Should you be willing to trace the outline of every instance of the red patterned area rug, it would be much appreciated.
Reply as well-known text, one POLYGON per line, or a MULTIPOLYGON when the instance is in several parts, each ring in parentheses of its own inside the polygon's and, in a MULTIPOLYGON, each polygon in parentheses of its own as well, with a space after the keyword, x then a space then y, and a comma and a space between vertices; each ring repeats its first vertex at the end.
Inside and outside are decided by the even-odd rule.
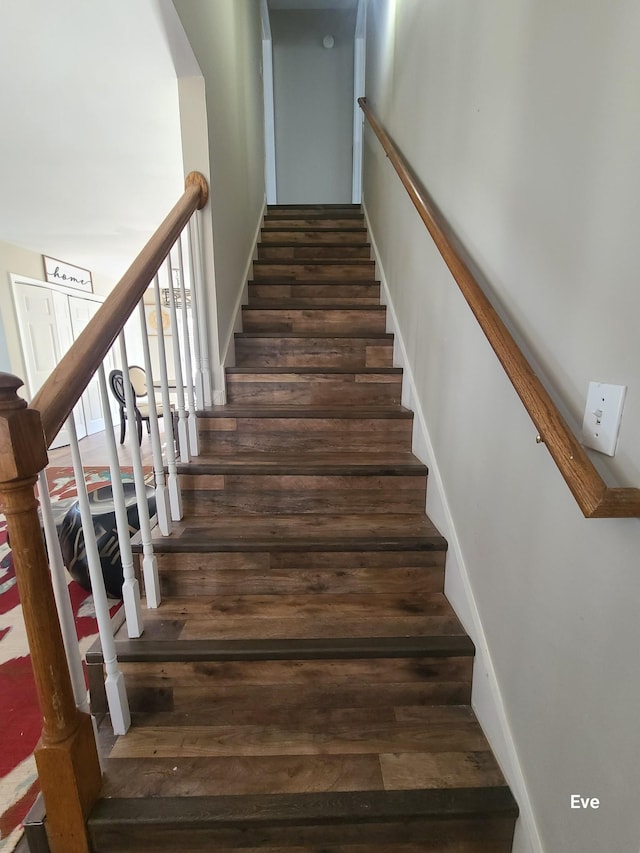
MULTIPOLYGON (((34 801, 39 791, 33 752, 41 732, 41 716, 38 705, 27 642, 10 549, 7 543, 5 516, 0 515, 0 852, 7 853, 13 851, 22 834, 21 823, 34 801)), ((92 595, 81 587, 67 575, 73 611, 82 655, 98 634, 92 595)), ((47 474, 52 502, 75 497, 76 491, 73 469, 64 467, 48 467, 47 474)), ((111 481, 109 468, 84 468, 87 486, 90 491, 111 481)), ((130 468, 121 470, 123 480, 134 479, 130 468)), ((112 600, 112 615, 119 608, 120 602, 112 600)))

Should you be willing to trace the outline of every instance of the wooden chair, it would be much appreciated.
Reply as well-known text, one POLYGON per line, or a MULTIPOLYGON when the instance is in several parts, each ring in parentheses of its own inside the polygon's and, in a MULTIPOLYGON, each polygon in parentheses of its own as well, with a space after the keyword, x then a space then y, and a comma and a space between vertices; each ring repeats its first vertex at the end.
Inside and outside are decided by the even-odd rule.
MULTIPOLYGON (((134 396, 136 424, 139 445, 142 439, 142 422, 147 421, 147 432, 150 433, 150 422, 149 413, 150 405, 146 381, 146 373, 141 367, 133 365, 129 369, 129 376, 134 396)), ((121 430, 120 431, 120 443, 124 444, 127 416, 123 374, 121 370, 112 370, 109 375, 109 383, 111 390, 119 405, 121 430)), ((158 418, 163 416, 163 404, 155 402, 158 418)), ((171 405, 171 418, 173 427, 173 415, 174 409, 171 405)))

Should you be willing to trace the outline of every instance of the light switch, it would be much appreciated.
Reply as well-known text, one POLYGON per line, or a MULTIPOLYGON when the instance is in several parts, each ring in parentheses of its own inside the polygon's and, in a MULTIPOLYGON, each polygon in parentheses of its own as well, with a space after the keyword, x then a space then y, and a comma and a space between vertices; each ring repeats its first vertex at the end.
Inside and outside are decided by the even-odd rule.
POLYGON ((622 413, 626 392, 626 386, 614 385, 595 382, 590 382, 588 391, 582 431, 582 439, 585 446, 610 456, 614 456, 619 432, 622 413))

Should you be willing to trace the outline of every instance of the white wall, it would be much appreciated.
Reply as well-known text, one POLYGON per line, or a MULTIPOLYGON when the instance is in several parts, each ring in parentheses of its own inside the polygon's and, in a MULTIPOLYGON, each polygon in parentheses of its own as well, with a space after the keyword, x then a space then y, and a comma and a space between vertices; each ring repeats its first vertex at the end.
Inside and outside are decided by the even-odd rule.
MULTIPOLYGON (((366 132, 364 198, 414 384, 412 402, 426 428, 419 444, 431 467, 428 508, 452 543, 447 590, 480 648, 473 699, 525 810, 514 849, 593 853, 638 850, 640 835, 638 735, 640 619, 639 520, 584 520, 544 447, 535 444, 535 431, 371 131, 366 132), (600 798, 598 811, 570 810, 571 793, 600 798)), ((522 335, 576 419, 580 418, 589 379, 629 385, 618 453, 605 467, 611 484, 640 486, 640 290, 638 286, 640 215, 640 111, 638 105, 640 5, 624 0, 587 4, 571 0, 483 0, 371 0, 368 13, 367 94, 370 103, 473 256, 516 331, 522 335)))
POLYGON ((112 0, 108 3, 82 0, 19 0, 0 0, 0 109, 2 132, 0 139, 0 239, 102 273, 116 280, 122 275, 176 201, 183 189, 176 74, 158 12, 158 0, 112 0))
POLYGON ((356 10, 271 10, 270 16, 273 46, 277 195, 277 203, 350 203, 352 175, 354 41, 356 10), (324 35, 332 35, 335 43, 332 49, 323 48, 324 35))
POLYGON ((214 3, 194 3, 189 0, 175 0, 174 4, 203 74, 206 96, 210 173, 210 198, 213 233, 214 271, 207 278, 210 317, 217 325, 218 361, 222 360, 232 331, 238 305, 252 257, 264 204, 264 140, 261 78, 260 74, 261 36, 259 4, 244 0, 218 0, 214 3))

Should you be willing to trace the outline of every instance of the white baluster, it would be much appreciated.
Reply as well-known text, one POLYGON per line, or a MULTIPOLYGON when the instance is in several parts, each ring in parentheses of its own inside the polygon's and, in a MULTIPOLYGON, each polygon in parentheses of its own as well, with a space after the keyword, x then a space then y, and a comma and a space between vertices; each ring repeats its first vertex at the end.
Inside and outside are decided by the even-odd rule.
POLYGON ((205 407, 200 334, 200 323, 199 296, 196 281, 196 252, 194 232, 195 225, 193 216, 187 226, 187 238, 189 253, 191 284, 192 321, 193 329, 194 362, 195 366, 194 377, 196 401, 196 406, 200 411, 205 407))
POLYGON ((174 366, 178 413, 178 444, 181 462, 186 463, 190 462, 189 447, 189 438, 187 420, 188 416, 185 407, 184 382, 181 361, 181 352, 175 296, 171 263, 171 255, 168 255, 166 262, 169 284, 169 307, 171 320, 174 366))
MULTIPOLYGON (((122 595, 128 636, 132 638, 140 637, 144 630, 141 607, 139 584, 134 572, 128 517, 117 448, 114 433, 109 423, 105 430, 109 462, 120 557, 123 573, 122 595)), ((102 364, 98 370, 99 387, 103 411, 108 415, 110 408, 104 368, 102 364)))
POLYGON ((70 444, 87 561, 95 610, 106 673, 105 686, 106 696, 114 734, 118 735, 127 733, 131 721, 124 677, 118 666, 109 610, 99 554, 96 541, 93 522, 84 476, 73 415, 72 412, 66 423, 70 437, 70 444))
MULTIPOLYGON (((168 480, 171 516, 174 521, 182 519, 182 501, 176 462, 175 446, 173 432, 173 418, 171 414, 165 343, 161 323, 158 330, 158 349, 160 372, 162 403, 164 415, 164 429, 168 471, 168 480)), ((161 304, 159 280, 157 274, 154 279, 155 304, 157 316, 161 317, 161 304)))
POLYGON ((194 288, 197 292, 199 310, 198 317, 202 367, 202 378, 204 405, 208 407, 212 405, 212 397, 211 390, 212 386, 206 318, 207 314, 201 249, 202 243, 200 232, 200 220, 196 211, 189 222, 192 227, 193 253, 195 261, 194 266, 194 288))
MULTIPOLYGON (((185 281, 185 269, 183 259, 182 234, 177 243, 178 251, 179 275, 182 323, 184 344, 187 394, 189 441, 190 456, 194 457, 199 455, 199 442, 197 418, 195 407, 195 400, 191 351, 191 345, 189 329, 185 281)), ((193 283, 189 291, 193 292, 193 283)))
POLYGON ((53 516, 48 484, 45 471, 39 473, 38 491, 53 588, 72 685, 76 705, 81 712, 89 713, 89 703, 82 663, 67 580, 64 567, 58 534, 53 516))
POLYGON ((132 462, 143 552, 142 568, 145 588, 146 603, 148 608, 157 608, 160 603, 160 596, 157 563, 152 544, 150 520, 144 475, 139 444, 137 438, 134 396, 128 372, 128 362, 124 332, 121 332, 119 338, 121 364, 123 376, 123 383, 130 440, 131 458, 132 462))
MULTIPOLYGON (((139 302, 139 312, 144 361, 147 384, 149 407, 149 419, 155 481, 156 514, 160 531, 165 537, 171 533, 172 526, 169 496, 166 482, 154 388, 153 383, 153 376, 144 306, 143 302, 139 302)), ((164 412, 165 426, 172 423, 172 417, 171 412, 164 412)))

